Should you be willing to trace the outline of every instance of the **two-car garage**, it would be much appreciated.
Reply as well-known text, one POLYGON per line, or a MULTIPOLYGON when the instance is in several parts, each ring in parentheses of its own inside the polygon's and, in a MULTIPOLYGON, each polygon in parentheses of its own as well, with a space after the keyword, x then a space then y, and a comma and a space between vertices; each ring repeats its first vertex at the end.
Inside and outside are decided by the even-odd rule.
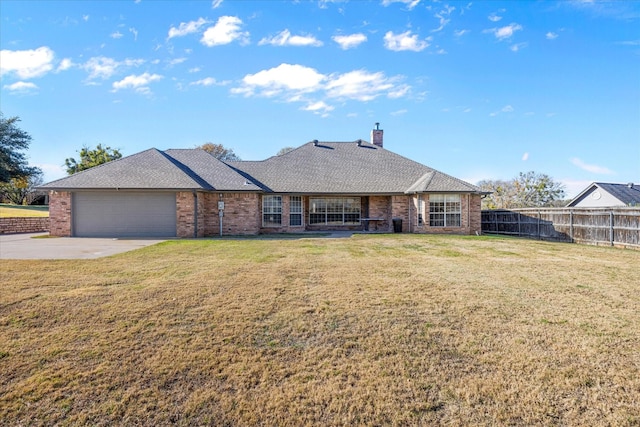
POLYGON ((73 192, 72 199, 72 235, 76 237, 176 237, 176 192, 85 191, 73 192))

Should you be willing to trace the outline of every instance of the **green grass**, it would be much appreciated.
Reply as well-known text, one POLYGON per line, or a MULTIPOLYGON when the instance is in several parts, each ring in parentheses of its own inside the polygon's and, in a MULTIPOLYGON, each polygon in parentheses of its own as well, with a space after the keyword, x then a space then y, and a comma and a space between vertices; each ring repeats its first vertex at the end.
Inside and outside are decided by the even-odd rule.
POLYGON ((0 264, 0 424, 11 425, 441 425, 604 425, 629 426, 640 425, 640 294, 638 290, 638 251, 493 237, 389 235, 359 235, 349 239, 237 239, 170 241, 128 253, 96 260, 6 261, 0 264))
POLYGON ((13 217, 48 217, 49 215, 48 206, 25 206, 5 204, 0 204, 0 218, 13 217))

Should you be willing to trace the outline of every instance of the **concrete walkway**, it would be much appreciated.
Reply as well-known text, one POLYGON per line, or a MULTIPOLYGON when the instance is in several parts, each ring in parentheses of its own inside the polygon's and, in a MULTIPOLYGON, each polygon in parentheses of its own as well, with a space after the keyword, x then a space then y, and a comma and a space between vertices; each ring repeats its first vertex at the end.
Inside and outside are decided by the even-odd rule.
POLYGON ((27 233, 19 234, 0 235, 0 260, 13 259, 88 259, 104 257, 129 251, 162 242, 162 239, 129 239, 99 238, 33 238, 39 236, 47 236, 49 233, 27 233))

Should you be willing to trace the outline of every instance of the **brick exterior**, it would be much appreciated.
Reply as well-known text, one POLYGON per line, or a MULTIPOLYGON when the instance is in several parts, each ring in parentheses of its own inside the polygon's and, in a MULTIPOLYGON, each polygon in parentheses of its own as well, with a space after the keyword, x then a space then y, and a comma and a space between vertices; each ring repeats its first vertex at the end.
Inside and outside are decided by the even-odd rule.
POLYGON ((383 220, 371 221, 369 225, 369 231, 374 231, 387 232, 392 231, 391 214, 391 196, 369 196, 369 207, 368 218, 383 218, 383 220))
MULTIPOLYGON (((411 204, 412 196, 403 195, 401 196, 392 196, 391 200, 392 206, 392 219, 402 219, 402 232, 409 232, 412 225, 412 223, 416 223, 416 219, 411 218, 409 213, 411 204)), ((392 229, 393 231, 393 224, 392 229)))
POLYGON ((71 215, 72 203, 72 193, 61 191, 49 191, 49 204, 50 226, 49 231, 51 236, 66 237, 70 237, 72 233, 71 215))
MULTIPOLYGON (((177 192, 176 197, 176 236, 184 238, 219 236, 220 232, 220 221, 218 202, 224 201, 224 215, 222 219, 222 235, 251 235, 263 233, 293 233, 307 231, 319 231, 342 230, 360 231, 364 229, 364 224, 348 226, 337 226, 309 225, 309 196, 303 196, 303 226, 289 227, 289 217, 290 195, 282 195, 282 225, 278 227, 262 227, 262 195, 257 193, 209 193, 177 192), (194 211, 197 199, 197 219, 194 211)), ((461 194, 461 227, 429 227, 428 194, 421 194, 424 204, 423 225, 418 224, 419 205, 417 195, 362 196, 362 217, 382 219, 369 222, 369 232, 394 232, 392 218, 402 218, 402 232, 423 233, 476 234, 481 232, 481 195, 461 194)), ((72 193, 51 191, 49 208, 50 212, 49 231, 52 236, 72 236, 72 193)))
POLYGON ((461 194, 461 227, 429 227, 429 201, 428 194, 421 195, 424 205, 423 224, 419 226, 418 221, 419 208, 418 197, 413 197, 412 204, 412 233, 435 234, 466 234, 471 235, 481 232, 481 196, 474 194, 461 194))
POLYGON ((0 218, 0 234, 25 233, 45 232, 49 231, 49 217, 8 217, 6 218, 0 218))

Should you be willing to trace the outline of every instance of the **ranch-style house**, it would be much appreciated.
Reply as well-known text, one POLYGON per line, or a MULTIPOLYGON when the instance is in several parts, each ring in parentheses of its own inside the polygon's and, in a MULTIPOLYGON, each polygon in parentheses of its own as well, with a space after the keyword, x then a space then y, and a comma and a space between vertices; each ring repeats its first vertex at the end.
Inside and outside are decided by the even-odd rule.
POLYGON ((161 151, 154 148, 107 163, 46 184, 40 188, 49 191, 50 211, 50 234, 56 236, 91 237, 173 237, 192 238, 208 236, 343 230, 347 231, 476 234, 481 232, 481 197, 484 193, 477 187, 383 148, 383 130, 377 125, 371 132, 371 141, 335 142, 312 141, 281 155, 261 161, 220 161, 201 149, 172 149, 161 151))

